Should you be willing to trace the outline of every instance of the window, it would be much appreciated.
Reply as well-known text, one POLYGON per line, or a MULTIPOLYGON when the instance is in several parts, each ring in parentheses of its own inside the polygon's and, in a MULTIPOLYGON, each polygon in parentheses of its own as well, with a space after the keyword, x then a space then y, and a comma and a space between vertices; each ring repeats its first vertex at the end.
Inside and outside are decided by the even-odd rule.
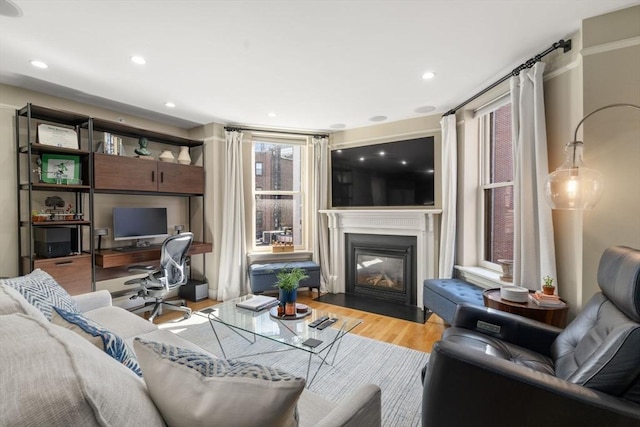
POLYGON ((275 242, 293 242, 295 247, 300 247, 304 245, 303 220, 305 212, 303 191, 306 173, 302 173, 305 148, 305 140, 298 140, 294 142, 285 142, 254 137, 252 158, 254 175, 253 180, 254 220, 253 224, 255 239, 254 249, 268 246, 275 242))
POLYGON ((511 104, 506 104, 480 117, 481 140, 483 153, 482 157, 480 190, 482 195, 480 198, 482 218, 480 230, 481 252, 481 265, 495 264, 501 259, 513 259, 514 216, 513 207, 513 150, 511 124, 511 104))

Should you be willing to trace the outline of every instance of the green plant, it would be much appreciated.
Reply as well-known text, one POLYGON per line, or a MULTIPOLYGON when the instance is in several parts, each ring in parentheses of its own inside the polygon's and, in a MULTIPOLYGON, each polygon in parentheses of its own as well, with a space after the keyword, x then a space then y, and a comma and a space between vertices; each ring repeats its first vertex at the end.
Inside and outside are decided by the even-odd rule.
POLYGON ((291 291, 295 290, 298 286, 300 281, 309 277, 306 273, 306 271, 298 267, 288 268, 285 266, 283 269, 279 270, 276 274, 277 281, 275 285, 276 287, 285 291, 291 291))
POLYGON ((554 279, 548 275, 543 278, 543 283, 544 281, 543 287, 548 288, 552 288, 554 287, 553 282, 554 279))

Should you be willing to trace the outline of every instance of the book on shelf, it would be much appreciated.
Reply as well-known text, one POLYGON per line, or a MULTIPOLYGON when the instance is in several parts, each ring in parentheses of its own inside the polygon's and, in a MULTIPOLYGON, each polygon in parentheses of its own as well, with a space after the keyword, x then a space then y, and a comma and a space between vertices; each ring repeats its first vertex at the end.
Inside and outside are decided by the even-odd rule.
POLYGON ((261 311, 265 309, 270 308, 278 304, 277 298, 268 296, 260 295, 255 295, 241 302, 236 303, 237 307, 243 308, 255 311, 261 311))
POLYGON ((556 295, 555 298, 548 298, 548 295, 540 299, 539 294, 535 293, 533 294, 529 294, 529 300, 542 307, 561 307, 565 306, 565 303, 559 299, 556 295))

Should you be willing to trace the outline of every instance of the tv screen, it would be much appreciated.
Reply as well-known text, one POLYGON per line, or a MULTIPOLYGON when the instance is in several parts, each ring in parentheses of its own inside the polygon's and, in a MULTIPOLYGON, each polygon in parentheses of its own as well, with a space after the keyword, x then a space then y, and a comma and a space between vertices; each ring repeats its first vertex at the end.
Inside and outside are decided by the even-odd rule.
POLYGON ((167 209, 146 207, 142 208, 120 207, 115 207, 113 210, 113 234, 114 240, 140 239, 158 237, 168 237, 167 216, 167 209))
POLYGON ((399 206, 434 206, 434 137, 419 138, 395 142, 335 150, 331 152, 331 161, 332 183, 331 187, 332 207, 376 207, 399 206))

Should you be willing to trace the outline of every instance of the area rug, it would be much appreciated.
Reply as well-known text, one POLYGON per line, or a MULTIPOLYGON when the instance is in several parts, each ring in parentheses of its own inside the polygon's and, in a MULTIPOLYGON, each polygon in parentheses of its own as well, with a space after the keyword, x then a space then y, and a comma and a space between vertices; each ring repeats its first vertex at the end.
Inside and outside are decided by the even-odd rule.
POLYGON ((383 301, 382 304, 380 299, 359 295, 355 295, 344 293, 333 294, 328 293, 318 296, 315 300, 319 302, 335 305, 382 315, 423 324, 424 322, 424 314, 421 308, 406 305, 383 301))
MULTIPOLYGON (((372 383, 378 385, 382 391, 382 426, 420 426, 421 415, 422 387, 420 381, 421 370, 428 360, 430 354, 382 342, 353 334, 349 334, 342 338, 337 358, 333 366, 323 366, 311 384, 310 390, 331 401, 339 402, 355 391, 361 384, 372 383)), ((284 349, 284 345, 259 337, 255 344, 250 344, 222 325, 216 325, 216 330, 220 337, 228 358, 234 358, 275 367, 302 377, 306 376, 308 353, 298 350, 244 357, 239 356, 284 349)), ((158 327, 175 333, 214 354, 221 356, 221 352, 208 320, 203 316, 196 313, 189 319, 162 324, 158 327)), ((311 368, 314 373, 321 360, 313 356, 311 368)))

